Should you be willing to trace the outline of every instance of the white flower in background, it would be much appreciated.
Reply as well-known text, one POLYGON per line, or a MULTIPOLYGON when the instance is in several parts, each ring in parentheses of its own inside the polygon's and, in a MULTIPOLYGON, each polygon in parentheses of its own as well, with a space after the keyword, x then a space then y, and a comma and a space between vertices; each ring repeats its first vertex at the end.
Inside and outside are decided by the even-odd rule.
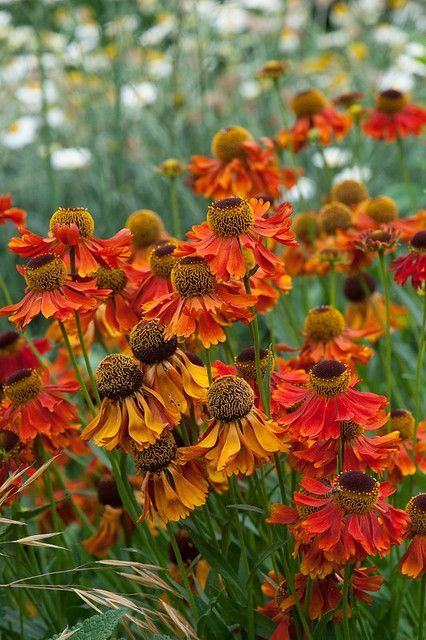
POLYGON ((157 100, 158 95, 158 91, 155 85, 150 82, 143 82, 136 85, 130 84, 122 86, 121 95, 123 105, 127 108, 131 110, 137 109, 144 106, 152 104, 157 100))
POLYGON ((358 0, 354 5, 354 12, 358 18, 360 18, 364 23, 373 25, 377 22, 380 16, 383 12, 385 8, 386 0, 358 0))
POLYGON ((391 87, 400 91, 403 92, 411 91, 415 85, 415 81, 412 75, 411 75, 401 68, 394 67, 387 70, 378 83, 378 88, 380 91, 385 90, 391 87))
POLYGON ((228 35, 241 33, 246 29, 248 16, 246 11, 236 3, 229 3, 218 8, 218 12, 214 20, 214 27, 223 35, 228 35))
POLYGON ((280 36, 279 47, 281 51, 287 52, 292 52, 298 49, 300 45, 300 37, 297 31, 290 29, 286 28, 281 32, 280 36))
POLYGON ((393 25, 385 23, 378 26, 374 33, 374 39, 377 43, 385 45, 397 47, 402 46, 408 41, 409 35, 401 29, 393 25))
POLYGON ((417 58, 421 58, 426 56, 426 46, 425 46, 419 42, 408 42, 405 48, 405 54, 410 57, 415 59, 417 58))
POLYGON ((51 155, 52 167, 57 170, 75 170, 84 168, 88 166, 91 160, 91 153, 88 149, 80 147, 73 148, 65 148, 54 150, 51 155))
POLYGON ((15 85, 25 80, 37 66, 37 59, 35 55, 29 54, 14 56, 10 61, 0 68, 0 78, 1 82, 7 85, 15 85))
POLYGON ((0 11, 0 36, 3 36, 7 34, 7 27, 10 25, 11 21, 11 14, 5 11, 0 11))
POLYGON ((154 46, 159 44, 173 32, 176 23, 175 16, 171 14, 164 14, 161 18, 159 22, 148 29, 140 36, 139 41, 143 46, 154 46))
POLYGON ((34 117, 29 116, 27 117, 22 117, 11 123, 8 128, 0 137, 0 143, 10 149, 20 149, 30 144, 35 140, 38 126, 38 120, 34 117))
POLYGON ((248 100, 252 100, 256 98, 260 93, 261 89, 259 82, 252 80, 246 80, 241 83, 240 88, 240 93, 242 97, 248 100))
MULTIPOLYGON (((350 161, 351 155, 349 151, 344 149, 341 149, 337 147, 324 147, 324 154, 327 165, 332 168, 342 167, 350 161)), ((312 160, 314 165, 321 168, 324 166, 324 161, 323 157, 321 153, 318 152, 313 155, 312 160)))
POLYGON ((54 128, 63 126, 66 121, 66 118, 64 113, 60 108, 54 107, 49 109, 48 110, 47 115, 47 119, 50 126, 54 128))
POLYGON ((333 183, 341 182, 345 180, 368 181, 371 177, 371 170, 367 167, 352 166, 345 169, 340 172, 333 177, 333 183))
POLYGON ((269 13, 278 12, 282 10, 282 4, 281 0, 243 0, 242 5, 247 9, 256 10, 269 13))
POLYGON ((11 51, 15 51, 24 48, 28 51, 29 50, 33 50, 37 47, 37 42, 35 32, 33 28, 29 26, 12 26, 14 27, 9 29, 8 38, 8 46, 11 51))
POLYGON ((172 65, 170 59, 166 55, 162 55, 152 59, 148 61, 147 66, 147 73, 151 76, 157 79, 160 78, 164 78, 170 76, 172 69, 172 65))
POLYGON ((350 37, 346 30, 341 29, 326 33, 320 34, 317 37, 316 42, 319 49, 328 49, 334 47, 347 47, 350 42, 350 37))
MULTIPOLYGON (((34 81, 22 86, 17 89, 15 94, 18 100, 30 111, 40 111, 42 103, 42 89, 40 84, 38 81, 34 81)), ((57 99, 57 91, 55 86, 52 81, 47 80, 44 84, 44 89, 47 102, 52 103, 57 99)))
POLYGON ((287 9, 285 17, 285 27, 296 30, 303 28, 309 20, 309 13, 306 9, 303 2, 300 2, 300 0, 290 0, 287 4, 287 9))
POLYGON ((291 201, 300 199, 301 194, 304 199, 308 200, 315 194, 316 188, 314 181, 310 179, 305 177, 301 177, 295 186, 285 192, 285 197, 291 201))
POLYGON ((107 24, 105 30, 109 36, 116 37, 125 32, 130 33, 134 32, 138 28, 139 21, 136 15, 123 15, 112 21, 107 24))
POLYGON ((84 51, 88 51, 92 50, 98 46, 100 39, 100 31, 98 25, 94 23, 83 23, 85 24, 80 24, 75 28, 74 36, 76 43, 81 45, 84 51))

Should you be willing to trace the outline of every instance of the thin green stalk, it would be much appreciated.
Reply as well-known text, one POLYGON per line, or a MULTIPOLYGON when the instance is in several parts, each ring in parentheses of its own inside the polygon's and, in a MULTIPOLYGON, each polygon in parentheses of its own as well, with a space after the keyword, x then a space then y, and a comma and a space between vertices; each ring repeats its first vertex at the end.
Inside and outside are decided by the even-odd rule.
POLYGON ((170 190, 171 209, 172 213, 173 227, 173 231, 174 235, 177 239, 181 239, 181 224, 180 217, 179 204, 177 190, 176 176, 170 176, 169 180, 170 190))
MULTIPOLYGON (((260 350, 260 342, 258 321, 256 313, 254 308, 250 308, 253 314, 253 319, 250 324, 250 330, 252 337, 254 348, 256 375, 258 388, 263 408, 266 412, 268 405, 266 400, 261 367, 260 350)), ((246 275, 244 278, 244 284, 246 293, 251 295, 250 276, 246 275)), ((240 244, 240 249, 242 254, 242 249, 240 244)))
POLYGON ((285 480, 282 468, 281 463, 280 457, 278 453, 274 453, 274 459, 278 480, 280 491, 281 499, 283 504, 287 504, 287 499, 285 485, 285 480))
POLYGON ((301 603, 295 588, 293 577, 294 573, 290 568, 287 561, 287 559, 284 554, 282 557, 283 567, 285 578, 288 586, 293 597, 296 609, 301 623, 305 632, 306 640, 312 640, 312 635, 309 624, 303 611, 301 603))
POLYGON ((213 379, 212 377, 212 373, 210 355, 209 349, 205 348, 204 347, 205 361, 207 371, 209 384, 211 384, 213 379))
MULTIPOLYGON (((43 475, 43 479, 47 497, 49 501, 53 524, 57 531, 63 531, 63 524, 58 514, 54 495, 50 469, 49 467, 43 475)), ((48 459, 41 437, 37 435, 36 440, 36 448, 37 454, 42 464, 44 464, 48 459)))
POLYGON ((410 204, 414 214, 415 210, 416 212, 417 207, 416 198, 414 193, 413 186, 410 176, 406 160, 405 148, 401 137, 398 132, 396 139, 399 153, 402 172, 408 195, 410 200, 410 204))
POLYGON ((60 487, 64 492, 67 497, 70 501, 73 509, 76 515, 92 534, 96 529, 92 523, 89 520, 86 515, 78 505, 73 498, 71 493, 66 486, 65 482, 59 470, 56 465, 52 465, 51 467, 57 481, 60 487))
POLYGON ((311 596, 313 583, 312 579, 308 574, 305 593, 304 612, 305 616, 309 619, 309 613, 311 596))
POLYGON ((88 353, 85 342, 80 320, 79 316, 77 312, 75 312, 75 318, 78 335, 86 367, 87 372, 90 380, 93 393, 96 399, 97 404, 100 405, 101 403, 101 399, 99 393, 88 353))
POLYGON ((351 640, 350 635, 349 625, 348 608, 348 602, 349 590, 351 574, 351 567, 348 562, 345 567, 343 588, 342 599, 343 621, 343 631, 345 640, 351 640))
POLYGON ((416 424, 415 430, 413 436, 413 452, 415 449, 418 425, 421 417, 421 381, 422 377, 423 361, 425 349, 426 319, 426 292, 423 299, 423 313, 420 336, 418 348, 418 353, 416 369, 415 384, 415 405, 414 409, 416 424))
POLYGON ((426 587, 426 574, 424 574, 421 580, 420 596, 419 611, 419 619, 418 640, 423 640, 424 636, 423 633, 425 613, 425 609, 426 587))
POLYGON ((389 406, 391 406, 392 382, 391 357, 392 349, 391 343, 390 320, 390 308, 389 285, 388 277, 387 275, 383 251, 379 251, 378 255, 379 259, 380 271, 384 294, 385 304, 385 326, 386 334, 385 332, 386 345, 385 368, 387 391, 389 406))
POLYGON ((330 304, 332 307, 336 307, 336 274, 335 265, 333 261, 330 263, 329 274, 330 297, 330 304))
POLYGON ((7 306, 11 305, 13 302, 10 293, 2 275, 0 273, 0 288, 1 290, 7 306))
POLYGON ((58 320, 59 325, 63 338, 66 347, 70 358, 71 363, 73 367, 78 381, 80 385, 83 396, 89 409, 94 416, 96 414, 96 410, 80 371, 79 366, 76 359, 65 328, 63 322, 58 320))
POLYGON ((188 577, 187 570, 184 564, 177 541, 173 527, 169 522, 166 527, 170 537, 170 542, 172 546, 177 562, 184 586, 185 586, 187 593, 188 600, 192 613, 195 623, 197 623, 199 616, 198 611, 194 597, 188 577))

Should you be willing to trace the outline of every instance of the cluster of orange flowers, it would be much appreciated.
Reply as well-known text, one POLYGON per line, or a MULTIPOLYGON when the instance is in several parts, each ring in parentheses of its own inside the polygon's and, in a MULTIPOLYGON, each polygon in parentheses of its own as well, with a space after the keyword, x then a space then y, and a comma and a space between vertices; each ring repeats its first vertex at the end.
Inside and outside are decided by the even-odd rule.
MULTIPOLYGON (((277 203, 283 186, 294 185, 299 172, 281 169, 274 143, 265 138, 261 147, 243 127, 231 127, 217 133, 212 143, 213 159, 196 155, 189 166, 194 192, 215 198, 208 207, 205 221, 189 230, 185 242, 168 236, 158 215, 143 209, 129 216, 125 228, 105 241, 94 236, 94 220, 86 208, 59 208, 52 216, 46 238, 27 230, 24 211, 12 207, 10 196, 0 198, 0 222, 13 221, 20 234, 9 242, 9 250, 28 261, 17 269, 27 284, 22 300, 0 310, 17 327, 0 335, 0 438, 3 478, 24 460, 30 462, 35 443, 40 441, 50 450, 89 452, 81 438, 109 451, 119 449, 133 458, 140 490, 141 516, 152 528, 185 518, 206 502, 208 491, 226 492, 230 478, 252 476, 262 465, 273 463, 280 477, 284 452, 290 475, 302 474, 299 490, 290 495, 286 481, 282 484, 284 504, 274 504, 267 523, 288 525, 300 565, 294 580, 295 592, 303 605, 309 577, 309 617, 314 621, 340 604, 345 567, 350 566, 354 598, 367 599, 382 583, 372 567, 359 564, 371 556, 385 556, 406 538, 413 540, 399 563, 401 573, 416 579, 426 572, 426 494, 414 495, 403 512, 388 501, 399 483, 419 469, 426 470, 426 420, 418 424, 408 409, 387 410, 387 397, 360 390, 355 367, 372 359, 376 341, 385 334, 386 302, 368 268, 378 256, 394 252, 398 240, 408 246, 409 252, 392 263, 395 281, 402 286, 410 278, 414 288, 424 293, 426 274, 426 211, 401 219, 395 202, 387 196, 371 197, 363 184, 350 180, 335 184, 320 211, 306 211, 293 218, 290 202, 277 203), (348 303, 342 314, 333 304, 312 308, 305 317, 301 348, 260 348, 256 315, 271 311, 292 287, 292 277, 322 276, 335 270, 345 274, 343 290, 348 303), (255 343, 228 361, 210 363, 209 348, 223 342, 231 350, 228 331, 237 321, 250 326, 255 343), (53 320, 44 339, 31 342, 24 330, 38 316, 53 320), (92 376, 88 350, 95 343, 106 353, 92 376), (89 378, 83 375, 75 355, 85 358, 89 378), (66 397, 82 390, 82 401, 66 397)), ((312 140, 313 129, 322 145, 346 135, 352 118, 336 111, 316 89, 297 94, 291 105, 297 119, 292 128, 278 134, 276 143, 297 153, 312 140)), ((364 133, 385 140, 419 132, 426 115, 394 90, 379 94, 376 107, 363 121, 364 133)), ((105 476, 98 485, 98 500, 106 508, 98 532, 85 543, 92 554, 103 555, 117 538, 123 506, 112 476, 105 476)), ((273 573, 262 587, 272 599, 261 611, 278 622, 276 638, 292 637, 295 598, 283 576, 273 573)), ((391 329, 396 331, 405 325, 406 308, 391 304, 391 329)))

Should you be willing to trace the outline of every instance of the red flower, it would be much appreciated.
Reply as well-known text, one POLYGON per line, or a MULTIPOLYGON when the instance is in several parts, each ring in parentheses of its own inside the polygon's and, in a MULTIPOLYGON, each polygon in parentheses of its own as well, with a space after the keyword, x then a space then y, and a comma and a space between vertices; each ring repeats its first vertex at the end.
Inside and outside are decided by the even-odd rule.
MULTIPOLYGON (((24 337, 16 331, 11 330, 0 334, 0 384, 16 371, 22 369, 39 367, 39 362, 24 337)), ((49 343, 47 339, 38 339, 33 341, 34 346, 40 354, 46 353, 49 349, 49 343)))
POLYGON ((399 566, 399 570, 401 574, 416 579, 421 578, 426 572, 426 494, 422 493, 410 499, 405 510, 409 517, 409 524, 407 534, 407 538, 411 539, 408 549, 400 561, 399 566))
POLYGON ((30 323, 32 319, 41 313, 46 318, 54 317, 59 320, 63 320, 69 317, 75 311, 94 311, 102 300, 106 298, 110 292, 108 289, 98 289, 95 280, 79 281, 73 281, 67 272, 67 268, 63 260, 53 254, 45 254, 30 260, 25 267, 17 267, 27 282, 27 288, 24 296, 20 302, 0 309, 0 316, 10 315, 9 319, 19 327, 23 328, 30 323))
POLYGON ((266 275, 275 275, 276 271, 282 266, 279 260, 263 243, 264 239, 270 238, 281 244, 296 245, 294 233, 290 230, 292 207, 288 202, 283 203, 270 217, 266 217, 271 203, 253 198, 248 201, 241 198, 232 197, 214 202, 209 206, 206 222, 194 227, 186 234, 191 241, 178 248, 177 255, 186 255, 191 252, 207 260, 213 274, 219 279, 228 280, 232 278, 241 279, 246 275, 247 267, 242 248, 250 250, 255 261, 263 270, 266 275))
POLYGON ((110 239, 102 240, 93 235, 94 227, 94 221, 89 211, 84 208, 60 208, 51 216, 49 236, 44 238, 27 230, 20 238, 13 238, 8 245, 11 251, 27 258, 37 257, 47 253, 56 254, 67 260, 68 265, 70 248, 74 249, 76 267, 78 275, 85 277, 95 272, 99 266, 119 267, 122 261, 131 256, 131 233, 129 229, 122 229, 110 239))
POLYGON ((25 226, 26 216, 26 212, 22 209, 17 208, 12 206, 12 201, 11 194, 9 193, 4 195, 0 195, 0 225, 4 224, 8 221, 12 222, 19 230, 23 229, 25 226))
POLYGON ((140 313, 142 306, 146 303, 173 292, 173 288, 170 277, 172 269, 177 259, 175 251, 177 244, 172 241, 168 240, 166 241, 158 242, 151 251, 148 260, 148 265, 138 267, 141 277, 140 283, 134 297, 133 305, 136 313, 140 313))
POLYGON ((395 271, 394 278, 398 284, 403 285, 410 277, 413 288, 418 289, 426 279, 426 229, 416 233, 412 238, 410 242, 410 253, 406 256, 400 257, 393 261, 390 270, 395 271))
POLYGON ((354 388, 359 381, 356 375, 351 375, 348 365, 336 360, 323 360, 315 365, 308 374, 302 371, 296 371, 292 373, 283 374, 283 380, 273 393, 273 400, 281 406, 292 410, 279 418, 279 422, 284 425, 293 426, 297 435, 307 438, 318 438, 323 440, 340 437, 340 421, 350 420, 363 425, 368 429, 383 425, 386 421, 386 415, 384 409, 387 403, 386 397, 367 392, 360 392, 354 388))
POLYGON ((408 411, 404 409, 395 409, 390 412, 389 421, 382 430, 398 430, 400 434, 400 442, 397 450, 392 456, 389 462, 388 471, 388 480, 395 486, 404 480, 407 476, 415 474, 417 469, 425 474, 426 470, 426 420, 418 424, 416 441, 414 455, 413 454, 413 440, 415 425, 415 421, 413 415, 408 411))
POLYGON ((96 279, 97 285, 100 289, 111 290, 110 295, 97 310, 95 318, 96 323, 102 334, 117 337, 128 333, 138 321, 138 316, 134 309, 134 300, 142 275, 140 271, 130 265, 124 265, 121 267, 113 268, 100 266, 94 275, 96 279))
POLYGON ((408 99, 406 95, 394 89, 388 89, 378 94, 376 98, 376 107, 372 110, 363 124, 363 131, 368 135, 379 140, 390 142, 400 137, 405 137, 409 135, 420 136, 423 127, 426 123, 426 110, 413 104, 408 103, 408 99))

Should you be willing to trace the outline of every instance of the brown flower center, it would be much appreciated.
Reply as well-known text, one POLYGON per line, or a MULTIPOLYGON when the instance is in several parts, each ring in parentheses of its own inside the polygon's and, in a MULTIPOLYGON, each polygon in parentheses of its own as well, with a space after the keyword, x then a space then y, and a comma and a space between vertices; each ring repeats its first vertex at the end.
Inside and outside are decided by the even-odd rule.
POLYGON ((319 235, 320 231, 320 224, 318 216, 315 214, 310 212, 306 212, 297 216, 294 223, 294 231, 297 237, 297 239, 305 243, 312 242, 319 235))
POLYGON ((331 200, 339 202, 349 207, 353 206, 367 199, 368 195, 367 189, 363 183, 353 180, 348 179, 334 185, 331 191, 331 200))
POLYGON ((254 220, 254 216, 252 208, 248 201, 244 199, 236 197, 232 197, 215 201, 208 207, 207 218, 208 225, 217 236, 227 238, 240 236, 248 231, 251 227, 254 220))
POLYGON ((24 277, 29 289, 40 292, 47 291, 51 291, 62 288, 67 278, 67 267, 62 259, 52 254, 45 254, 38 257, 31 259, 24 268, 24 277))
POLYGON ((365 211, 373 220, 380 224, 386 224, 398 218, 398 210, 394 200, 386 196, 378 196, 367 203, 365 211))
POLYGON ((0 356, 15 353, 19 345, 20 339, 20 335, 17 331, 11 330, 0 334, 0 356))
POLYGON ((151 271, 158 277, 168 279, 170 276, 172 269, 176 262, 176 257, 173 255, 176 248, 176 244, 168 241, 155 247, 152 251, 149 259, 151 271))
POLYGON ((170 358, 175 352, 177 348, 177 340, 176 336, 168 340, 164 339, 164 331, 155 320, 148 322, 141 320, 131 331, 129 339, 129 345, 135 357, 141 362, 145 364, 154 364, 170 358))
POLYGON ((222 422, 232 422, 243 418, 249 414, 253 407, 254 401, 254 394, 248 383, 240 377, 233 375, 227 375, 216 379, 211 385, 208 392, 207 405, 209 413, 216 419, 222 422))
MULTIPOLYGON (((188 566, 200 555, 199 551, 192 540, 189 533, 187 529, 180 529, 176 531, 175 538, 183 561, 186 566, 188 566)), ((169 558, 173 563, 177 563, 177 559, 175 553, 171 544, 169 544, 168 549, 169 558)))
POLYGON ((179 293, 184 297, 192 297, 207 294, 213 292, 215 288, 216 280, 211 272, 207 261, 202 258, 194 256, 188 256, 178 260, 172 270, 171 275, 172 284, 179 293))
POLYGON ((19 438, 17 434, 11 431, 4 429, 0 429, 0 450, 6 453, 10 453, 18 446, 20 442, 19 438))
POLYGON ((229 126, 231 127, 224 128, 217 132, 213 138, 211 147, 213 155, 225 164, 232 161, 234 158, 245 159, 246 155, 243 145, 244 142, 254 139, 247 129, 239 126, 229 126))
POLYGON ((275 602, 278 607, 280 607, 284 600, 287 599, 290 594, 290 593, 289 589, 285 580, 283 580, 278 586, 275 593, 275 602))
MULTIPOLYGON (((246 380, 256 380, 257 376, 256 370, 255 351, 253 347, 248 347, 241 352, 234 360, 237 371, 239 375, 246 380)), ((259 352, 262 376, 265 375, 269 360, 271 361, 270 367, 272 371, 274 364, 273 354, 267 349, 260 349, 259 352)))
POLYGON ((60 207, 51 217, 50 222, 50 231, 53 232, 56 225, 65 226, 69 227, 73 224, 77 226, 82 238, 87 239, 93 235, 94 229, 94 221, 92 216, 86 208, 64 208, 60 207))
POLYGON ((346 441, 350 441, 364 433, 364 427, 358 424, 351 420, 339 421, 340 432, 341 438, 346 441))
POLYGON ((406 510, 407 514, 409 515, 411 520, 410 525, 410 529, 413 534, 425 536, 426 534, 426 493, 421 493, 416 496, 411 498, 407 505, 406 510))
POLYGON ((333 340, 342 333, 345 327, 345 323, 343 315, 336 309, 328 305, 324 305, 310 310, 305 319, 304 326, 304 330, 309 337, 315 341, 320 341, 327 342, 333 340))
POLYGON ((414 415, 410 411, 403 409, 396 409, 391 411, 389 420, 388 425, 390 431, 396 430, 400 432, 400 437, 405 440, 411 440, 413 437, 415 425, 414 415))
POLYGON ((348 366, 341 362, 336 360, 323 360, 316 364, 311 370, 309 374, 309 382, 311 387, 317 394, 328 398, 335 397, 344 393, 349 388, 351 376, 348 366))
POLYGON ((345 281, 343 289, 345 297, 352 302, 361 302, 371 295, 376 290, 376 284, 374 278, 367 272, 361 272, 356 275, 348 277, 345 281))
POLYGON ((341 202, 333 201, 323 207, 320 214, 320 218, 323 230, 327 234, 331 235, 335 234, 337 230, 345 230, 349 229, 352 223, 352 213, 349 207, 342 203, 341 202))
POLYGON ((376 504, 379 497, 379 483, 373 478, 365 473, 357 471, 347 471, 340 474, 334 482, 334 486, 332 493, 334 503, 343 511, 347 514, 357 514, 359 515, 367 513, 373 509, 376 504))
POLYGON ((414 252, 421 253, 426 253, 426 230, 423 230, 416 233, 413 237, 410 242, 411 248, 414 252))
POLYGON ((22 405, 37 397, 43 388, 42 380, 36 370, 30 369, 22 369, 11 375, 5 382, 3 386, 3 390, 6 397, 16 406, 22 405))
POLYGON ((159 439, 153 444, 142 450, 133 449, 132 453, 135 463, 136 468, 139 474, 144 474, 148 472, 159 472, 167 468, 170 463, 175 460, 177 451, 177 445, 172 432, 161 435, 159 439))
POLYGON ((164 232, 163 224, 161 219, 154 211, 147 209, 141 209, 130 215, 126 222, 126 226, 132 233, 134 245, 139 249, 143 249, 159 241, 164 232))
POLYGON ((397 113, 403 109, 407 103, 408 99, 406 95, 397 90, 393 89, 389 89, 384 91, 383 91, 376 96, 376 106, 377 110, 388 114, 389 115, 393 115, 397 113))
POLYGON ((312 116, 322 111, 327 104, 325 96, 317 89, 310 89, 296 94, 291 101, 291 108, 298 119, 299 118, 312 116))
POLYGON ((97 284, 99 288, 110 289, 115 293, 121 292, 125 287, 127 283, 128 279, 124 270, 120 268, 108 268, 100 266, 96 272, 96 276, 97 284))
POLYGON ((105 475, 100 479, 97 489, 97 494, 99 503, 105 506, 108 505, 115 508, 119 508, 122 507, 122 501, 118 489, 116 482, 112 476, 105 475))
POLYGON ((143 374, 139 366, 135 360, 128 356, 120 354, 111 354, 104 358, 99 364, 95 374, 96 382, 101 396, 114 400, 123 399, 130 396, 141 388, 143 381, 143 374))

